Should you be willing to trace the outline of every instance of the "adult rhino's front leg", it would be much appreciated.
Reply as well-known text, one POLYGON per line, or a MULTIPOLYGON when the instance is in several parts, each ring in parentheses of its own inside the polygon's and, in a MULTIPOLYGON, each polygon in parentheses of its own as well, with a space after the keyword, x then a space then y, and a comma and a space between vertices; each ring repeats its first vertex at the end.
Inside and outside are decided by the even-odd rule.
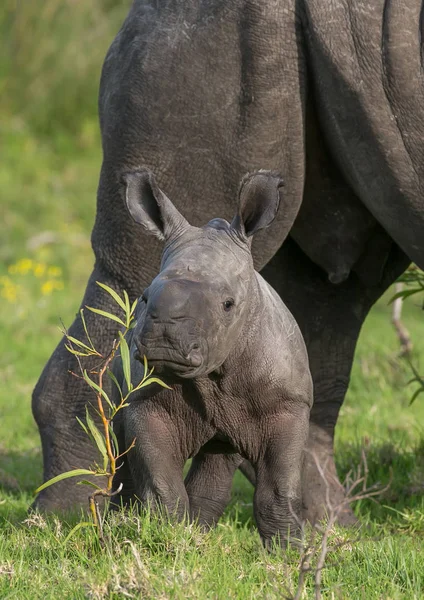
MULTIPOLYGON (((352 272, 348 280, 337 286, 328 282, 325 273, 308 259, 290 238, 262 272, 280 294, 297 320, 304 336, 308 351, 311 372, 314 384, 314 404, 311 411, 309 435, 302 478, 302 493, 306 519, 314 523, 325 516, 327 509, 327 485, 330 489, 331 505, 336 506, 345 499, 344 490, 338 479, 333 453, 334 432, 339 412, 347 390, 355 348, 361 327, 369 310, 374 303, 407 266, 409 260, 393 243, 380 280, 376 285, 365 285, 356 273, 352 272), (322 467, 322 473, 317 467, 317 463, 322 467)), ((349 525, 357 521, 348 505, 338 518, 341 524, 349 525)), ((364 255, 362 268, 367 271, 367 261, 374 261, 374 251, 364 255)))
MULTIPOLYGON (((44 469, 43 480, 48 480, 66 471, 76 468, 88 468, 94 460, 98 460, 98 456, 91 442, 76 420, 77 417, 85 422, 85 406, 94 400, 93 393, 83 380, 74 376, 81 373, 76 359, 65 347, 66 338, 62 338, 45 367, 33 392, 32 406, 33 414, 39 429, 42 444, 44 469)), ((41 510, 70 509, 87 502, 87 492, 84 487, 75 485, 75 479, 65 480, 42 491, 36 499, 35 506, 41 510)), ((116 334, 115 324, 107 319, 95 317, 91 312, 86 310, 84 314, 91 337, 96 348, 101 352, 107 352, 116 334)), ((96 279, 116 288, 116 284, 95 268, 91 276, 81 306, 92 306, 116 313, 105 292, 99 290, 96 279)), ((87 341, 79 314, 69 330, 69 334, 78 339, 87 341)), ((91 369, 99 359, 83 360, 85 368, 91 369)))
MULTIPOLYGON (((96 398, 83 379, 75 377, 72 373, 79 374, 80 370, 77 360, 66 348, 62 339, 46 365, 34 390, 32 404, 33 414, 39 429, 43 452, 43 482, 48 480, 66 471, 76 468, 87 468, 100 458, 97 451, 78 423, 76 416, 85 422, 85 406, 96 398)), ((99 189, 98 213, 93 234, 93 247, 96 258, 96 264, 87 286, 81 306, 94 307, 117 314, 120 309, 109 295, 97 285, 97 281, 107 284, 121 294, 124 289, 128 291, 131 300, 135 299, 149 282, 158 265, 160 253, 150 239, 147 245, 141 228, 131 223, 126 213, 118 178, 110 175, 104 170, 99 189)), ((34 506, 41 510, 68 510, 87 505, 87 490, 82 486, 77 485, 77 479, 67 479, 46 489, 37 496, 34 506)), ((115 322, 86 310, 84 314, 89 332, 96 349, 104 355, 108 354, 117 335, 118 327, 115 322)), ((69 330, 69 334, 77 339, 86 340, 79 313, 69 330)), ((99 365, 99 359, 83 359, 83 366, 88 370, 99 365)))
MULTIPOLYGON (((33 414, 39 429, 42 445, 44 470, 42 480, 46 481, 66 471, 76 468, 87 468, 95 461, 99 460, 98 452, 91 441, 78 423, 77 417, 85 422, 85 407, 95 401, 95 396, 84 380, 74 375, 80 375, 80 368, 76 359, 65 347, 65 339, 62 339, 46 365, 33 392, 32 406, 33 414)), ((35 507, 41 510, 68 510, 87 504, 87 491, 85 487, 76 485, 76 479, 68 479, 45 489, 36 498, 35 507)), ((117 314, 117 308, 108 294, 97 286, 96 281, 100 281, 114 288, 119 294, 123 286, 96 267, 91 276, 82 303, 82 307, 91 306, 117 314)), ((107 356, 117 335, 117 327, 115 322, 85 310, 84 314, 89 332, 96 349, 107 356)), ((79 314, 69 330, 69 335, 86 342, 86 338, 79 314)), ((100 359, 96 357, 92 359, 82 359, 84 368, 95 369, 100 359)))

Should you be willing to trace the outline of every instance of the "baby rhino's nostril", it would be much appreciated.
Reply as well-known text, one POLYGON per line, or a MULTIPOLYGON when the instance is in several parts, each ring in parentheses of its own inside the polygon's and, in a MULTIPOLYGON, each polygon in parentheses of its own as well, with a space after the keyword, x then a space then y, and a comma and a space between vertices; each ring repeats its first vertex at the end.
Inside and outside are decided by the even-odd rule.
POLYGON ((201 365, 202 363, 202 358, 199 344, 194 343, 190 348, 186 358, 190 363, 193 367, 197 367, 201 365))

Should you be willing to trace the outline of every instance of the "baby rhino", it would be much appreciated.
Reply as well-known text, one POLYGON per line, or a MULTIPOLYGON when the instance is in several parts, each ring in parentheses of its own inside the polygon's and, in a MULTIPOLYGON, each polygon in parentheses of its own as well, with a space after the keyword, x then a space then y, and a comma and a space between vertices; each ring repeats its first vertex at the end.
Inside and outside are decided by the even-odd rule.
MULTIPOLYGON (((157 502, 180 517, 187 513, 206 527, 216 522, 229 502, 233 475, 245 458, 251 462, 256 474, 254 512, 261 537, 267 546, 276 535, 282 541, 297 530, 297 518, 301 509, 301 474, 303 449, 308 433, 309 411, 314 397, 305 344, 295 320, 278 295, 254 269, 251 251, 252 236, 272 222, 278 210, 282 180, 272 172, 261 171, 245 176, 240 185, 237 213, 231 223, 217 218, 200 228, 191 226, 157 185, 152 174, 145 169, 124 175, 127 207, 134 220, 165 243, 160 272, 143 294, 137 308, 136 325, 128 337, 134 386, 142 379, 144 355, 157 375, 173 389, 166 389, 154 384, 133 395, 115 427, 121 448, 126 447, 136 438, 135 448, 128 453, 115 481, 115 489, 123 482, 122 502, 134 495, 142 502, 157 502), (189 457, 194 457, 188 474, 183 481, 183 467, 189 457)), ((116 375, 121 384, 123 378, 118 365, 116 375)))

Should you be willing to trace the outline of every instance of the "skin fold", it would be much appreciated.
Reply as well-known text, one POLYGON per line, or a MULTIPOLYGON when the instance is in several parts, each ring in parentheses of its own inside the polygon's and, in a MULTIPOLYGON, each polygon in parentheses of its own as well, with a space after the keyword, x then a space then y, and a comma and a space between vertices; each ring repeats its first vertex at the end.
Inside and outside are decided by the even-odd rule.
MULTIPOLYGON (((302 486, 306 515, 312 522, 325 515, 325 486, 311 457, 315 456, 327 470, 333 502, 344 494, 336 476, 333 452, 334 427, 348 386, 356 340, 369 309, 412 260, 424 268, 424 208, 421 194, 424 114, 422 101, 421 2, 417 0, 283 0, 279 1, 207 0, 200 2, 153 2, 136 0, 106 57, 100 83, 99 108, 103 153, 92 242, 96 263, 81 304, 116 311, 95 281, 100 280, 120 292, 125 288, 133 300, 141 294, 160 269, 161 245, 127 217, 121 176, 144 165, 154 171, 160 188, 165 190, 192 225, 199 226, 218 216, 231 220, 236 208, 237 188, 244 174, 262 168, 279 172, 285 177, 283 204, 270 228, 255 235, 252 250, 255 267, 282 298, 298 323, 306 343, 314 386, 314 399, 302 486)), ((79 380, 68 374, 78 368, 61 341, 45 368, 33 393, 33 410, 42 438, 45 480, 76 465, 87 466, 96 457, 74 417, 83 418, 90 393, 79 380)), ((86 502, 85 492, 70 479, 45 490, 37 497, 36 506, 43 510, 64 510, 86 502)), ((95 346, 106 351, 117 333, 112 324, 86 315, 95 346)), ((77 317, 69 334, 84 339, 82 324, 77 317)), ((353 513, 347 512, 339 520, 352 523, 353 513)), ((245 463, 241 468, 254 479, 253 470, 245 463)))

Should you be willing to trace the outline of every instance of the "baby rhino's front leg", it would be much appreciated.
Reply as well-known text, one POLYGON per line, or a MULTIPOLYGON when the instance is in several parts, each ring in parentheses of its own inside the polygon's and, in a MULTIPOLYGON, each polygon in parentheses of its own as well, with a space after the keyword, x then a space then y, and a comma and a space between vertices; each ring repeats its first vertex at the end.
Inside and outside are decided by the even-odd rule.
POLYGON ((176 517, 181 520, 188 514, 189 502, 183 480, 183 468, 186 458, 183 454, 181 440, 185 433, 181 428, 181 423, 178 429, 168 413, 149 401, 134 401, 125 410, 125 442, 127 448, 136 439, 135 447, 128 453, 126 459, 128 463, 133 483, 135 496, 143 504, 149 504, 154 508, 164 508, 168 514, 176 517))
POLYGON ((269 418, 264 427, 267 432, 267 438, 257 458, 252 457, 251 461, 255 469, 256 475, 256 488, 254 498, 254 512, 260 534, 265 546, 270 548, 274 540, 284 546, 288 541, 295 542, 300 533, 301 505, 301 473, 304 447, 308 436, 309 418, 309 405, 303 404, 292 408, 274 419, 269 418))

